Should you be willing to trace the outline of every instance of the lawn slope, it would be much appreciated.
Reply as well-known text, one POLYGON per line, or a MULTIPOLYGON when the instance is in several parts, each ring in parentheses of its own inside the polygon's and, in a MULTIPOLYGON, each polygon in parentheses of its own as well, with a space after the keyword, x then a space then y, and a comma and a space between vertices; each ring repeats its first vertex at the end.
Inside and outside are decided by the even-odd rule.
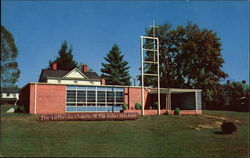
POLYGON ((180 157, 247 157, 248 153, 248 119, 249 113, 214 111, 205 111, 203 115, 198 116, 194 115, 168 116, 144 116, 135 121, 66 121, 44 122, 37 122, 35 115, 17 114, 4 114, 1 118, 1 156, 7 156, 60 156, 69 157, 74 156, 117 157, 121 156, 128 157, 180 157), (237 125, 238 129, 237 133, 230 135, 215 134, 216 131, 220 131, 220 125, 225 119, 232 121, 237 125))

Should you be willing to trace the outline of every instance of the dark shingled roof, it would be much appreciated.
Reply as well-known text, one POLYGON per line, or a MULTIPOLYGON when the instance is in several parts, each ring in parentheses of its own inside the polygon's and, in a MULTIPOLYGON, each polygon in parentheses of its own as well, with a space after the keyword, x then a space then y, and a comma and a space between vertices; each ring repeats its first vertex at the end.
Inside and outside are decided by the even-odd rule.
MULTIPOLYGON (((39 82, 46 82, 46 78, 49 77, 62 77, 64 76, 71 71, 73 70, 67 71, 69 70, 58 70, 46 69, 42 69, 42 71, 40 75, 39 82)), ((96 72, 82 72, 84 75, 88 77, 88 79, 98 79, 100 78, 97 74, 96 72)))
POLYGON ((20 91, 20 89, 18 88, 13 88, 1 87, 0 91, 2 92, 0 93, 19 93, 20 91))
POLYGON ((90 79, 100 79, 100 78, 96 72, 81 72, 85 75, 90 79))
POLYGON ((42 71, 40 75, 39 82, 45 82, 47 77, 62 77, 68 73, 70 71, 66 70, 58 70, 46 69, 42 69, 42 71))

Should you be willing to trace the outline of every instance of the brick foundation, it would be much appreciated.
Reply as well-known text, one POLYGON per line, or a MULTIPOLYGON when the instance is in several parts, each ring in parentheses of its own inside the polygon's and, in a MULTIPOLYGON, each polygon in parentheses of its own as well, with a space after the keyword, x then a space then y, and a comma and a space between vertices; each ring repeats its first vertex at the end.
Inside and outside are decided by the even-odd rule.
MULTIPOLYGON (((202 114, 202 110, 181 110, 180 113, 181 115, 185 114, 183 115, 188 114, 202 114)), ((158 110, 144 110, 144 115, 158 115, 158 110)), ((135 112, 139 114, 137 115, 141 115, 141 110, 124 110, 124 112, 135 112)), ((160 113, 160 115, 165 115, 167 110, 161 110, 160 113)), ((171 110, 170 113, 172 115, 174 115, 174 110, 171 110)))

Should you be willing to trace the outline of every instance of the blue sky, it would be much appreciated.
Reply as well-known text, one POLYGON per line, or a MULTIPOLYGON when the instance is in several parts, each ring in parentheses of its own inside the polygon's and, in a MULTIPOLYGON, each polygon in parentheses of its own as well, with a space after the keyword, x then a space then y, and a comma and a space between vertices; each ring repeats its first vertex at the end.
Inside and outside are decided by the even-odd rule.
POLYGON ((16 45, 19 51, 19 55, 17 59, 21 73, 18 84, 21 87, 30 82, 38 81, 41 69, 48 67, 48 61, 56 57, 63 41, 65 40, 73 46, 73 54, 75 60, 86 64, 100 75, 101 62, 114 44, 118 44, 129 63, 131 76, 134 78, 140 73, 138 69, 140 65, 140 36, 144 34, 145 28, 152 24, 153 18, 157 24, 162 24, 168 22, 172 24, 174 29, 178 25, 186 25, 188 20, 195 23, 201 28, 205 28, 210 29, 216 32, 222 43, 222 55, 225 61, 222 69, 229 75, 229 79, 235 81, 249 80, 249 3, 250 2, 244 1, 233 2, 225 1, 218 2, 206 1, 116 1, 15 1, 1 1, 1 22, 14 36, 16 45))

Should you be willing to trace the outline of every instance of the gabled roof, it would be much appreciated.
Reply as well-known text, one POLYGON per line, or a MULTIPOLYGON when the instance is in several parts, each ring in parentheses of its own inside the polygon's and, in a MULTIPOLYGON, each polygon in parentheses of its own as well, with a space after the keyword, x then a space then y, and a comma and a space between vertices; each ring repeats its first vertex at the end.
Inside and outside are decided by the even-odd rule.
POLYGON ((65 78, 69 76, 70 76, 70 74, 76 71, 77 72, 82 76, 80 77, 88 78, 86 75, 81 72, 78 68, 74 68, 74 69, 70 71, 65 75, 63 77, 65 78))
MULTIPOLYGON (((64 76, 72 71, 73 70, 68 71, 70 70, 58 70, 46 69, 42 69, 42 71, 40 75, 39 82, 46 82, 46 79, 49 77, 56 77, 60 78, 64 77, 64 76)), ((78 69, 76 68, 77 70, 87 77, 87 79, 100 79, 100 78, 97 74, 96 72, 82 72, 78 69)))

